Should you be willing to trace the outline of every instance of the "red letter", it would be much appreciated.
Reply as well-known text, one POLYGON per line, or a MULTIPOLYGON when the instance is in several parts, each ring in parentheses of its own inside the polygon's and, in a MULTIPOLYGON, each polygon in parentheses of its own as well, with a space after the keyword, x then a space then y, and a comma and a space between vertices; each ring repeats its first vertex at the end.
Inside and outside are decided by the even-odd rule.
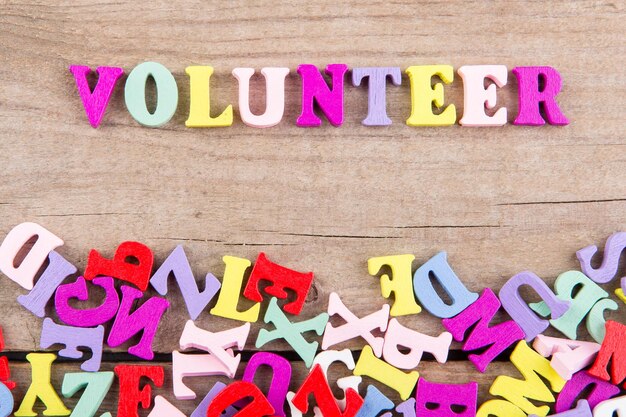
POLYGON ((267 259, 265 254, 261 252, 258 256, 243 294, 247 298, 251 300, 260 302, 264 300, 259 289, 259 281, 264 280, 270 281, 272 285, 265 288, 265 293, 281 299, 287 299, 287 294, 286 289, 290 289, 296 292, 296 299, 284 305, 283 310, 294 315, 298 315, 301 311, 313 280, 313 272, 303 273, 295 271, 274 263, 267 259))
POLYGON ((86 268, 84 272, 84 279, 91 280, 98 275, 109 276, 132 283, 144 292, 147 289, 150 276, 152 271, 153 259, 152 251, 146 246, 138 242, 123 242, 117 247, 113 260, 109 260, 102 257, 97 251, 92 249, 89 254, 86 268), (135 258, 139 263, 138 265, 128 262, 129 258, 135 258))
POLYGON ((162 367, 158 366, 143 366, 119 365, 114 368, 115 373, 118 377, 119 381, 118 417, 139 417, 138 410, 139 403, 145 409, 151 406, 151 385, 145 385, 140 391, 139 388, 140 377, 146 377, 153 381, 156 387, 162 387, 164 380, 164 372, 162 367))
POLYGON ((626 345, 624 342, 626 339, 626 326, 620 323, 612 321, 607 321, 605 326, 606 328, 606 334, 599 352, 593 365, 588 372, 591 375, 606 381, 610 380, 615 385, 620 384, 626 377, 626 345), (612 364, 610 377, 607 368, 610 360, 612 364))
POLYGON ((252 397, 252 401, 246 405, 232 417, 262 417, 274 415, 274 409, 265 396, 255 384, 243 381, 238 381, 233 383, 220 392, 211 402, 207 410, 207 417, 220 417, 225 410, 230 406, 247 397, 252 397))
POLYGON ((350 388, 346 389, 346 404, 344 412, 342 414, 339 408, 326 379, 320 365, 316 364, 292 400, 293 405, 304 414, 308 411, 309 405, 308 399, 309 394, 313 394, 321 413, 325 417, 352 417, 356 415, 364 401, 357 392, 350 388))

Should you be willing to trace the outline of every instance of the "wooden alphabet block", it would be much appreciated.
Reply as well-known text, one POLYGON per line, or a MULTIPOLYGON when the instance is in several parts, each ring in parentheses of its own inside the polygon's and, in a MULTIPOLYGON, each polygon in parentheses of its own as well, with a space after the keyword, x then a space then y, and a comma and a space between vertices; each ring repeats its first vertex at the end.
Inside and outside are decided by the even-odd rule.
POLYGON ((469 291, 451 268, 447 261, 447 252, 441 252, 434 256, 416 270, 413 277, 413 284, 415 295, 423 307, 433 315, 440 318, 449 318, 457 315, 478 299, 478 295, 469 291), (451 300, 449 304, 443 301, 435 289, 430 277, 434 277, 438 282, 443 290, 447 293, 451 300))
POLYGON ((174 396, 178 399, 183 400, 196 399, 196 393, 183 383, 183 377, 192 377, 222 375, 229 376, 231 379, 230 371, 224 364, 213 355, 209 354, 185 354, 175 351, 172 354, 172 379, 174 396))
POLYGON ((386 304, 379 310, 364 317, 359 318, 350 311, 341 300, 338 294, 334 293, 329 294, 328 313, 330 317, 337 315, 341 317, 345 322, 345 324, 335 327, 330 323, 326 323, 322 345, 322 349, 326 350, 330 347, 339 343, 358 337, 362 337, 372 348, 376 356, 381 357, 383 349, 384 338, 375 336, 371 333, 374 329, 378 329, 383 333, 387 328, 390 307, 386 304))
POLYGON ((572 409, 577 398, 584 398, 592 409, 601 402, 617 395, 620 393, 620 389, 610 383, 590 375, 585 371, 580 371, 573 376, 565 385, 559 394, 555 406, 556 413, 560 413, 572 409), (580 397, 584 393, 588 393, 586 397, 580 397))
POLYGON ((250 323, 246 323, 238 327, 214 333, 210 331, 198 328, 193 321, 188 320, 179 341, 182 350, 193 348, 201 349, 210 353, 225 366, 228 371, 227 375, 233 379, 242 355, 233 356, 233 351, 230 349, 225 349, 236 346, 238 350, 243 350, 251 327, 250 323))
POLYGON ((225 265, 224 276, 216 305, 211 309, 210 313, 217 316, 224 317, 236 320, 251 322, 257 322, 260 310, 260 303, 256 303, 246 311, 238 311, 237 306, 243 282, 245 272, 252 263, 244 258, 239 258, 231 256, 225 256, 222 258, 225 265))
POLYGON ((0 246, 0 271, 23 288, 29 291, 33 289, 33 282, 37 273, 48 257, 50 252, 64 244, 62 240, 38 224, 27 222, 16 226, 8 233, 0 246), (17 268, 15 266, 15 259, 26 243, 36 236, 38 238, 17 268))
POLYGON ((498 109, 491 117, 485 113, 485 109, 492 109, 496 106, 497 100, 496 86, 501 87, 505 86, 507 82, 508 71, 506 66, 502 65, 464 65, 458 69, 458 73, 463 80, 464 94, 464 103, 463 116, 458 122, 463 126, 504 126, 507 122, 507 109, 504 107, 498 109), (487 80, 492 82, 485 89, 485 83, 487 80))
MULTIPOLYGON (((559 275, 555 282, 554 287, 558 298, 571 303, 569 308, 560 318, 550 320, 550 324, 570 339, 576 340, 578 326, 591 311, 595 304, 600 300, 609 296, 609 294, 582 273, 578 271, 569 271, 559 275), (577 290, 576 295, 572 297, 573 292, 576 287, 577 290)), ((530 304, 530 307, 536 312, 544 317, 548 315, 550 310, 544 302, 530 304)))
POLYGON ((150 282, 160 295, 165 296, 168 291, 168 279, 171 274, 177 282, 184 300, 186 304, 191 320, 196 320, 201 313, 217 293, 220 288, 221 284, 214 275, 207 273, 205 280, 204 291, 199 290, 188 260, 182 245, 178 245, 153 275, 150 282))
POLYGON ((538 335, 533 343, 533 347, 538 353, 546 358, 552 356, 550 364, 564 380, 570 380, 575 373, 591 364, 595 358, 601 346, 595 343, 554 338, 542 335, 538 335))
POLYGON ((618 271, 621 255, 626 246, 626 232, 618 232, 611 235, 607 240, 604 248, 604 252, 602 262, 599 268, 593 268, 591 264, 593 256, 599 251, 597 245, 591 245, 577 251, 576 255, 580 263, 581 271, 588 277, 596 283, 603 284, 610 282, 614 279, 618 271))
POLYGON ((322 313, 315 317, 305 321, 293 323, 289 321, 278 305, 276 298, 272 298, 268 306, 264 319, 264 323, 271 323, 275 326, 274 330, 269 331, 265 329, 260 330, 255 344, 258 349, 270 341, 281 338, 285 340, 303 360, 306 366, 310 367, 314 358, 319 343, 317 341, 309 342, 303 337, 302 333, 313 331, 318 335, 321 335, 327 322, 329 317, 327 313, 322 313))
MULTIPOLYGON (((0 382, 6 386, 9 390, 13 390, 17 384, 14 381, 10 380, 11 376, 8 360, 7 356, 0 356, 0 382)), ((0 327, 0 352, 4 351, 5 347, 4 335, 3 332, 2 327, 0 327)))
POLYGON ((382 411, 393 409, 394 405, 393 402, 382 393, 373 385, 369 385, 367 388, 367 392, 362 405, 355 417, 377 417, 382 411))
POLYGON ((447 332, 442 333, 436 337, 429 336, 410 329, 400 324, 398 320, 394 318, 389 323, 384 340, 383 357, 386 362, 400 369, 415 369, 420 362, 424 352, 428 352, 432 354, 439 363, 446 363, 450 345, 452 341, 452 334, 447 332))
POLYGON ((0 384, 0 417, 9 417, 13 411, 14 405, 14 399, 12 394, 8 387, 4 384, 0 384))
POLYGON ((363 399, 354 390, 350 389, 346 392, 346 408, 342 413, 338 406, 322 370, 320 365, 316 365, 311 371, 295 395, 292 400, 293 405, 302 413, 306 413, 309 408, 309 395, 313 395, 323 417, 355 417, 363 403, 363 399))
POLYGON ((298 66, 297 71, 302 79, 302 111, 296 122, 297 126, 304 127, 316 127, 321 125, 321 120, 314 112, 315 101, 330 123, 335 126, 340 126, 343 122, 343 101, 344 77, 349 67, 345 64, 331 64, 326 67, 325 73, 332 77, 332 87, 329 87, 317 68, 313 65, 309 64, 302 64, 298 66))
POLYGON ((65 398, 70 398, 79 391, 85 389, 75 406, 70 417, 94 417, 111 387, 114 379, 114 372, 78 372, 76 373, 66 373, 63 380, 62 389, 62 393, 65 398))
POLYGON ((432 79, 435 75, 442 80, 445 85, 451 83, 454 79, 454 71, 452 65, 422 65, 418 66, 410 66, 405 71, 409 77, 411 90, 411 113, 405 124, 409 126, 442 126, 453 125, 456 120, 456 109, 453 103, 444 108, 444 85, 441 83, 433 83, 432 79), (442 110, 437 114, 433 113, 433 107, 442 110))
MULTIPOLYGON (((221 392, 227 385, 221 382, 216 382, 190 416, 191 417, 206 417, 209 405, 217 395, 220 391, 221 392)), ((238 411, 236 408, 231 406, 226 408, 226 410, 222 412, 222 417, 233 417, 238 411)))
POLYGON ((395 300, 390 310, 390 315, 395 317, 405 315, 417 314, 421 312, 421 307, 417 304, 413 290, 412 267, 412 263, 415 258, 414 255, 408 254, 399 255, 370 258, 368 261, 368 271, 370 275, 377 275, 384 266, 391 268, 391 274, 382 274, 380 278, 381 291, 383 298, 389 298, 393 291, 395 300))
POLYGON ((612 384, 619 385, 626 379, 626 345, 623 340, 626 340, 626 325, 613 321, 606 321, 606 334, 599 352, 593 365, 589 370, 589 374, 603 380, 607 381, 611 380, 612 384), (610 361, 611 363, 611 375, 607 369, 610 361))
POLYGON ((537 406, 528 400, 533 399, 537 402, 552 403, 556 401, 553 392, 557 393, 561 391, 566 382, 551 366, 549 361, 534 351, 523 340, 518 343, 510 357, 511 361, 525 378, 522 380, 513 378, 509 376, 498 376, 494 381, 489 391, 493 395, 501 396, 527 413, 543 417, 547 415, 550 409, 548 405, 537 406), (549 381, 550 389, 543 381, 549 381))
POLYGON ((368 376, 390 387, 398 392, 402 400, 408 399, 416 384, 420 374, 416 370, 406 373, 398 369, 376 357, 370 347, 366 345, 362 350, 354 370, 354 374, 358 376, 368 376))
POLYGON ((66 346, 59 351, 59 356, 77 359, 83 358, 84 353, 78 350, 78 347, 88 347, 92 352, 92 357, 81 364, 81 369, 90 372, 95 372, 99 370, 101 362, 103 349, 104 327, 101 325, 95 328, 83 328, 70 326, 66 326, 55 324, 51 318, 44 319, 40 342, 40 347, 45 350, 55 344, 62 344, 66 346))
POLYGON ((151 250, 145 245, 141 243, 127 241, 120 244, 116 250, 112 260, 106 259, 95 250, 90 251, 84 274, 85 279, 91 280, 97 276, 110 276, 133 284, 142 291, 147 290, 153 263, 153 255, 151 250), (138 264, 128 262, 129 258, 133 258, 137 260, 138 264))
POLYGON ((17 297, 17 302, 37 316, 43 318, 46 314, 45 309, 48 302, 62 282, 69 276, 76 273, 77 269, 60 255, 54 251, 51 251, 48 256, 49 263, 33 288, 27 295, 21 295, 17 297))
POLYGON ((158 394, 154 399, 154 407, 148 415, 148 417, 187 417, 180 410, 163 397, 158 394))
POLYGON ((14 413, 15 417, 28 417, 38 415, 33 410, 34 403, 38 399, 45 405, 46 409, 44 414, 51 416, 68 416, 71 412, 63 403, 59 396, 51 384, 51 368, 52 364, 56 358, 56 355, 51 353, 30 353, 25 357, 31 365, 32 382, 25 395, 18 410, 14 413))
POLYGON ((409 399, 401 403, 395 408, 396 412, 401 413, 403 417, 416 417, 416 402, 415 398, 409 398, 409 399))
POLYGON ((401 71, 400 67, 362 67, 352 69, 352 82, 355 87, 360 86, 363 78, 368 78, 368 112, 367 116, 361 123, 366 126, 384 126, 391 125, 392 121, 388 118, 386 110, 386 91, 387 79, 390 78, 392 83, 398 87, 401 83, 401 71))
POLYGON ((552 319, 556 319, 564 315, 570 306, 569 302, 557 298, 557 297, 542 279, 530 271, 525 271, 515 275, 506 282, 499 292, 499 297, 503 307, 515 322, 521 327, 525 334, 526 341, 532 341, 536 336, 544 331, 549 325, 548 321, 540 319, 530 308, 522 298, 519 292, 520 288, 525 285, 531 287, 537 293, 550 309, 552 319))
POLYGON ((190 92, 189 107, 189 116, 185 123, 186 127, 224 127, 231 126, 233 121, 233 109, 231 103, 226 107, 218 117, 211 117, 210 80, 215 68, 208 66, 189 66, 184 70, 189 77, 189 88, 190 92))
POLYGON ((626 413, 626 395, 603 401, 594 408, 593 413, 593 417, 612 417, 616 415, 619 417, 623 417, 626 413))
MULTIPOLYGON (((343 363, 349 370, 353 370, 356 367, 352 353, 348 348, 341 351, 333 350, 326 350, 319 353, 314 358, 312 366, 318 365, 319 364, 326 378, 328 378, 328 369, 330 365, 336 362, 343 363)), ((340 378, 336 381, 338 387, 344 391, 344 398, 336 400, 341 410, 344 410, 346 403, 345 394, 350 387, 352 389, 359 394, 359 386, 362 380, 363 379, 359 376, 352 375, 340 378)), ((320 410, 316 407, 314 410, 320 410)))
POLYGON ((164 380, 164 372, 163 367, 157 366, 119 365, 113 369, 119 380, 119 387, 118 408, 117 417, 139 417, 138 410, 139 405, 145 409, 150 407, 151 403, 151 394, 152 390, 151 386, 147 384, 140 389, 140 382, 141 378, 147 378, 151 380, 156 387, 162 387, 164 380))
POLYGON ((515 322, 510 320, 490 327, 489 323, 501 306, 500 302, 490 288, 485 288, 479 299, 458 315, 453 318, 442 320, 443 326, 451 333, 455 340, 460 341, 466 340, 462 351, 469 351, 486 348, 481 354, 470 354, 469 359, 480 372, 484 372, 489 364, 501 353, 514 343, 524 338, 524 332, 515 322), (474 327, 470 334, 465 338, 466 333, 473 325, 474 327))
POLYGON ((513 124, 518 125, 538 126, 546 124, 540 112, 541 106, 544 110, 549 124, 556 125, 566 125, 570 123, 561 111, 556 101, 556 97, 561 90, 562 82, 560 74, 554 68, 547 66, 530 66, 526 67, 515 67, 512 71, 516 77, 518 82, 518 106, 519 112, 513 124))
POLYGON ((284 406, 286 397, 291 379, 291 365, 288 360, 276 354, 265 352, 256 352, 250 359, 245 369, 242 380, 248 382, 253 383, 256 374, 260 366, 269 366, 272 370, 272 378, 270 384, 269 390, 266 397, 274 409, 275 416, 285 417, 285 413, 284 406))
POLYGON ((129 74, 126 80, 124 91, 124 97, 126 106, 129 113, 136 121, 142 125, 150 127, 158 127, 163 125, 169 121, 174 114, 176 110, 178 102, 178 87, 175 79, 169 70, 161 64, 156 62, 143 62, 135 67, 129 74), (157 93, 157 99, 154 110, 149 110, 146 101, 145 96, 146 84, 149 78, 153 79, 157 93))
MULTIPOLYGON (((559 417, 592 417, 591 408, 585 399, 578 401, 577 405, 575 408, 558 413, 553 414, 550 416, 559 417)), ((533 416, 532 414, 528 417, 533 416)))
POLYGON ((188 349, 195 348, 204 350, 210 353, 223 363, 229 369, 236 368, 239 361, 234 361, 233 353, 232 349, 225 349, 231 347, 237 347, 240 351, 244 348, 250 329, 250 322, 238 327, 218 332, 213 332, 198 328, 193 321, 188 320, 179 341, 181 349, 188 349))
POLYGON ((485 402, 481 405, 477 411, 476 417, 488 417, 492 416, 497 417, 527 417, 527 414, 518 407, 510 402, 509 401, 497 399, 498 400, 490 400, 485 402))
POLYGON ((277 125, 283 117, 285 102, 284 94, 285 90, 285 79, 289 72, 289 68, 284 68, 266 67, 260 70, 266 81, 266 105, 265 112, 260 115, 256 115, 251 112, 249 102, 250 79, 255 72, 253 68, 235 68, 232 72, 233 76, 238 80, 239 88, 238 100, 239 104, 239 111, 242 121, 249 126, 259 128, 265 128, 277 125))
POLYGON ((98 80, 92 92, 89 86, 87 79, 87 75, 91 73, 91 69, 87 66, 77 65, 71 65, 69 69, 75 80, 79 95, 82 101, 88 120, 92 127, 97 128, 100 124, 105 112, 114 89, 118 80, 124 73, 123 68, 103 66, 97 67, 98 80))
POLYGON ((421 417, 474 417, 476 413, 478 383, 472 382, 465 384, 446 384, 430 382, 423 378, 419 378, 416 397, 416 413, 421 417), (458 411, 455 406, 463 411, 458 411))
POLYGON ((71 306, 69 300, 75 299, 82 301, 87 301, 89 297, 86 280, 81 275, 75 282, 59 286, 55 294, 55 309, 60 320, 69 325, 80 327, 91 327, 106 323, 116 315, 120 304, 119 296, 114 286, 114 280, 110 277, 104 277, 94 278, 91 282, 95 285, 104 289, 105 293, 105 298, 100 306, 88 309, 77 309, 71 306))
POLYGON ((151 297, 132 313, 130 311, 136 300, 143 296, 142 292, 129 286, 121 286, 122 300, 116 317, 107 340, 108 345, 112 347, 119 346, 141 331, 143 331, 140 342, 128 349, 129 353, 143 359, 149 360, 153 359, 152 342, 156 334, 157 328, 163 314, 169 306, 169 302, 165 299, 158 297, 151 297))
POLYGON ((589 333, 596 342, 600 343, 604 340, 605 334, 605 328, 606 320, 604 316, 606 310, 614 311, 618 309, 618 305, 614 300, 607 298, 600 300, 593 306, 586 319, 586 326, 589 333))
POLYGON ((284 304, 283 311, 296 315, 300 314, 313 280, 313 272, 303 273, 292 270, 272 262, 268 260, 265 254, 261 252, 258 256, 243 294, 248 299, 259 302, 263 301, 263 297, 260 292, 260 281, 269 281, 272 285, 267 286, 264 290, 267 294, 280 299, 287 299, 287 294, 286 289, 294 291, 296 295, 296 300, 284 304))

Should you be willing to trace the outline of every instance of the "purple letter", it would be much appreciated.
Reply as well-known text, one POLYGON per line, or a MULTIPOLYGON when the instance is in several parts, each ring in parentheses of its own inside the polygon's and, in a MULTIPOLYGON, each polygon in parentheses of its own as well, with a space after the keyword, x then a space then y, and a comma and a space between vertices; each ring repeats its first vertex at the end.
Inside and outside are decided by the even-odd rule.
POLYGON ((392 121, 387 117, 386 108, 386 87, 387 77, 389 76, 393 84, 397 86, 401 85, 401 71, 399 67, 363 67, 352 69, 352 82, 354 86, 360 86, 363 78, 368 78, 368 115, 362 122, 363 125, 370 126, 382 126, 391 125, 392 121))

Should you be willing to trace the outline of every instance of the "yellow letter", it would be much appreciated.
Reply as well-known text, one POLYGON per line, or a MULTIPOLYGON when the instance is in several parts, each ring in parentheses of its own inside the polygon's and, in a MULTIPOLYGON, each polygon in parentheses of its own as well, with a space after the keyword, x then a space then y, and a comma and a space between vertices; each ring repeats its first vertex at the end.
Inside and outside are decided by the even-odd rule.
POLYGON ((411 269, 414 256, 410 254, 389 256, 370 258, 368 261, 368 271, 370 275, 376 275, 383 266, 390 266, 392 279, 386 274, 381 275, 380 281, 381 287, 382 297, 389 298, 394 291, 395 301, 391 308, 390 313, 391 316, 398 316, 421 313, 421 308, 417 303, 415 299, 411 269))
POLYGON ((538 416, 546 416, 551 408, 546 405, 537 407, 527 399, 550 403, 556 402, 554 396, 539 376, 540 375, 549 382, 553 392, 561 392, 566 381, 551 367, 549 360, 543 357, 528 346, 525 340, 521 340, 511 354, 510 359, 525 379, 521 380, 505 376, 498 376, 494 381, 489 391, 493 395, 499 395, 518 407, 528 414, 534 414, 538 416))
POLYGON ((410 117, 406 121, 407 125, 412 126, 442 126, 455 124, 456 118, 456 110, 454 104, 449 105, 439 114, 433 114, 432 105, 439 109, 444 105, 444 95, 443 84, 437 83, 431 87, 432 77, 436 75, 445 83, 448 84, 452 82, 454 78, 454 74, 453 67, 448 65, 431 65, 429 66, 411 66, 405 70, 409 77, 411 89, 411 101, 412 109, 410 117))
POLYGON ((526 413, 524 413, 521 409, 509 402, 504 400, 489 400, 482 404, 476 413, 476 417, 488 417, 492 416, 499 417, 527 417, 526 413))
POLYGON ((213 67, 209 66, 188 66, 186 72, 190 78, 190 107, 189 116, 185 124, 188 127, 222 127, 231 126, 233 121, 233 116, 232 105, 230 105, 217 117, 213 119, 210 115, 210 78, 213 73, 213 67))
POLYGON ((260 303, 255 303, 252 307, 245 311, 241 312, 237 310, 237 306, 243 282, 245 272, 252 262, 244 258, 239 258, 231 256, 224 256, 223 260, 226 265, 222 284, 217 303, 210 311, 211 314, 237 320, 251 322, 257 322, 260 309, 260 303))
POLYGON ((23 399, 19 409, 13 414, 17 417, 33 417, 39 415, 33 411, 33 407, 38 397, 43 402, 46 408, 43 414, 47 416, 65 416, 70 415, 71 411, 65 406, 51 384, 50 380, 51 368, 52 362, 56 359, 56 355, 52 353, 30 353, 25 357, 31 364, 32 383, 23 399))
POLYGON ((367 344, 362 350, 354 371, 354 375, 360 376, 364 375, 372 378, 390 387, 398 392, 402 400, 408 399, 416 384, 420 374, 416 371, 412 371, 407 374, 375 356, 371 347, 367 344))

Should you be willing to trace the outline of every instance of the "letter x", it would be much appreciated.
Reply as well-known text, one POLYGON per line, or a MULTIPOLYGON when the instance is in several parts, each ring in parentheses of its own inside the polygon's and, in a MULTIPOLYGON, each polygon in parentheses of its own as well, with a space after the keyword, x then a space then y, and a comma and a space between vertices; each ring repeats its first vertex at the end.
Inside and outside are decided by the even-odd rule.
POLYGON ((278 305, 275 297, 270 300, 264 319, 265 323, 271 323, 275 326, 275 330, 260 329, 256 343, 256 347, 259 348, 269 342, 276 339, 283 338, 288 342, 304 361, 307 368, 311 366, 318 346, 317 340, 309 343, 301 334, 314 330, 317 335, 321 335, 327 322, 329 317, 327 313, 322 313, 315 317, 301 322, 294 323, 290 322, 278 305))
POLYGON ((386 303, 381 309, 362 318, 359 318, 350 311, 343 303, 336 293, 330 293, 329 300, 328 312, 329 316, 338 315, 347 323, 337 327, 333 327, 329 322, 326 326, 322 343, 322 349, 326 350, 331 346, 359 336, 366 340, 373 350, 376 356, 380 357, 383 351, 384 338, 375 336, 370 332, 377 328, 383 332, 387 329, 390 308, 386 303))
POLYGON ((185 350, 193 347, 194 348, 205 350, 213 355, 223 364, 228 368, 230 378, 234 377, 236 371, 242 355, 233 356, 231 349, 225 349, 236 345, 239 350, 243 349, 250 330, 250 322, 238 327, 214 333, 197 327, 192 320, 188 320, 185 326, 179 342, 181 349, 185 350))

